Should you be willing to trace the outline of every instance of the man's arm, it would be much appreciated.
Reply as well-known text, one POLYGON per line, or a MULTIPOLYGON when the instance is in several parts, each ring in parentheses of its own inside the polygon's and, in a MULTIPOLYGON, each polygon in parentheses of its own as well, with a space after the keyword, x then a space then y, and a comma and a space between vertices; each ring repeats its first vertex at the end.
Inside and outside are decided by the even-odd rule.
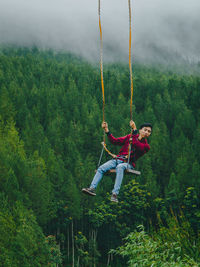
POLYGON ((110 133, 107 122, 102 122, 102 127, 107 135, 111 143, 115 145, 122 145, 124 144, 126 139, 127 139, 127 136, 116 138, 110 133))
POLYGON ((102 123, 102 128, 104 129, 105 133, 109 133, 108 123, 104 121, 102 123))
POLYGON ((129 124, 130 126, 133 130, 134 131, 138 130, 137 129, 137 128, 135 123, 132 119, 129 124))
POLYGON ((136 135, 137 133, 137 128, 135 123, 132 119, 129 124, 132 129, 132 134, 129 140, 129 143, 132 144, 133 138, 132 139, 133 135, 136 135))

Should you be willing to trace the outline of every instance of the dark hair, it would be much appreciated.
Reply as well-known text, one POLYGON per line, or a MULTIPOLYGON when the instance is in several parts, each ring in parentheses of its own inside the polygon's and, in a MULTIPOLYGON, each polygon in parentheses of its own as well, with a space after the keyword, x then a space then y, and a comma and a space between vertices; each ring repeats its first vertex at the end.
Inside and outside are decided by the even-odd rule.
POLYGON ((152 129, 153 128, 151 123, 143 123, 140 127, 139 129, 142 129, 144 127, 150 127, 152 129))

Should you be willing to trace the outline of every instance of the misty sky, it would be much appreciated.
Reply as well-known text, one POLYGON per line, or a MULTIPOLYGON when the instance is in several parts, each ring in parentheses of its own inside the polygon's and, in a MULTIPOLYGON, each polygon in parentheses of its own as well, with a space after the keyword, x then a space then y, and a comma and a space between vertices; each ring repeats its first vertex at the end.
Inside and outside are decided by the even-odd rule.
MULTIPOLYGON (((70 51, 82 56, 90 60, 99 60, 99 46, 98 9, 98 0, 0 0, 0 43, 5 44, 15 44, 25 46, 29 46, 36 45, 44 49, 49 48, 60 50, 70 51)), ((148 60, 154 58, 158 59, 163 52, 165 56, 177 54, 194 61, 200 60, 200 0, 132 0, 132 24, 133 46, 132 53, 135 59, 148 60)), ((104 51, 104 61, 109 61, 128 60, 128 32, 129 28, 128 13, 128 0, 101 0, 101 4, 104 51)))

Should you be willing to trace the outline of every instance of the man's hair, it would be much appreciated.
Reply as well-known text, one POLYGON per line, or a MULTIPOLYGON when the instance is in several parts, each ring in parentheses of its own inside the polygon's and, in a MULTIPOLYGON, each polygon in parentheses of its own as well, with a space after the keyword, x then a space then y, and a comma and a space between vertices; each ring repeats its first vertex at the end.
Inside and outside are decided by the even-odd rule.
POLYGON ((151 123, 144 123, 138 128, 141 129, 144 127, 150 127, 152 129, 153 128, 151 123))

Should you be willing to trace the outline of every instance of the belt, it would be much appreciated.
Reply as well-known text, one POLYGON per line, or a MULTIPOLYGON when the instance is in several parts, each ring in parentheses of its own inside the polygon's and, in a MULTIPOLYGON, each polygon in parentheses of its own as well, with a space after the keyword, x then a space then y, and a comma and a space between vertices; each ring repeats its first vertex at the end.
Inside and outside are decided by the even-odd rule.
POLYGON ((118 156, 117 159, 119 159, 120 161, 120 159, 126 162, 128 161, 127 156, 118 156))

